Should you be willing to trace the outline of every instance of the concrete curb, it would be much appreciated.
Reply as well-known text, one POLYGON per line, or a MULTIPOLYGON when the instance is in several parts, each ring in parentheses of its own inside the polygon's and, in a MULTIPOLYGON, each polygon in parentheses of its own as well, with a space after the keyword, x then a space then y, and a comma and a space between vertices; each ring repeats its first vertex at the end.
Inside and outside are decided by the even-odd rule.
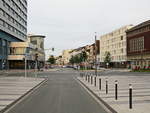
POLYGON ((5 108, 0 111, 0 113, 5 113, 6 111, 7 110, 13 106, 15 104, 22 99, 27 95, 31 93, 33 92, 31 91, 37 90, 35 89, 39 87, 47 81, 49 80, 47 79, 46 79, 42 81, 37 85, 24 94, 16 100, 10 104, 5 107, 5 108))
POLYGON ((102 102, 102 104, 103 104, 113 113, 119 113, 115 110, 108 104, 96 94, 89 88, 84 84, 81 80, 77 79, 86 89, 87 87, 87 90, 91 92, 98 100, 102 102))

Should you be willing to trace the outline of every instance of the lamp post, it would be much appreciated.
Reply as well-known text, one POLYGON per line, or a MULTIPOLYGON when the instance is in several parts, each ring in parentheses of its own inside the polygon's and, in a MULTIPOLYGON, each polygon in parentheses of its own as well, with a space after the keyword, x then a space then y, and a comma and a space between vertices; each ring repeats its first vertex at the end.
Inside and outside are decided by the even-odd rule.
POLYGON ((97 77, 97 42, 96 44, 97 40, 97 36, 95 31, 95 74, 97 77))
POLYGON ((25 58, 24 56, 25 64, 25 79, 27 76, 27 57, 26 59, 27 56, 25 52, 25 58))
MULTIPOLYGON (((53 46, 52 48, 46 49, 44 49, 45 55, 46 53, 47 50, 49 52, 50 51, 54 52, 55 50, 55 48, 53 46)), ((48 60, 47 57, 47 55, 44 56, 46 57, 45 59, 45 63, 46 65, 46 60, 48 60)))
POLYGON ((141 49, 141 68, 143 68, 143 49, 141 49))
POLYGON ((36 53, 35 56, 35 77, 37 77, 37 73, 38 65, 38 53, 36 53))
POLYGON ((143 64, 144 60, 143 58, 144 56, 144 52, 148 49, 143 48, 145 49, 141 49, 141 68, 143 68, 143 64))

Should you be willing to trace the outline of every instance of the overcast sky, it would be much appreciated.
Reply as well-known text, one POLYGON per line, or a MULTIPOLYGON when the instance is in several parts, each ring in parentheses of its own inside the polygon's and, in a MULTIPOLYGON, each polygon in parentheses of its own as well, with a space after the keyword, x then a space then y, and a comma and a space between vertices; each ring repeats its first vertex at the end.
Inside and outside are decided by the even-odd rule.
POLYGON ((94 41, 94 32, 97 32, 98 36, 99 36, 112 31, 122 26, 131 24, 135 25, 150 19, 150 0, 28 0, 28 33, 39 34, 45 35, 46 36, 45 43, 45 47, 46 49, 54 47, 56 52, 52 53, 48 53, 50 54, 59 55, 62 50, 66 49, 70 49, 80 47, 88 44, 92 44, 94 41))

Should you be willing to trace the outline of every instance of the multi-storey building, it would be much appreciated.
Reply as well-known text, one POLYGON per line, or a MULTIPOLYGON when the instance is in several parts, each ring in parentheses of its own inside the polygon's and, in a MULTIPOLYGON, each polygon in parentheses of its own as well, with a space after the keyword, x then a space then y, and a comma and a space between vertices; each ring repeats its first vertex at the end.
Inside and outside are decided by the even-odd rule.
POLYGON ((56 63, 58 66, 62 66, 63 65, 63 61, 62 56, 61 54, 60 56, 56 57, 56 63))
POLYGON ((9 46, 11 42, 15 42, 26 41, 27 37, 27 1, 25 0, 0 0, 0 69, 4 69, 8 68, 8 61, 7 57, 10 52, 9 50, 9 46))
POLYGON ((142 23, 138 25, 127 31, 127 56, 129 63, 132 69, 133 68, 137 68, 135 67, 142 68, 146 68, 150 66, 150 20, 147 21, 142 23))
POLYGON ((100 59, 101 65, 107 65, 103 62, 105 61, 106 52, 109 52, 111 56, 111 64, 108 65, 111 65, 113 67, 126 67, 127 59, 126 44, 127 43, 126 40, 127 40, 126 37, 126 31, 133 27, 133 25, 126 25, 128 26, 121 27, 121 28, 114 31, 110 33, 104 35, 100 37, 100 59))
POLYGON ((37 66, 40 68, 44 66, 45 60, 44 44, 44 40, 45 36, 39 35, 29 35, 28 37, 28 41, 24 42, 11 42, 10 45, 10 54, 8 56, 9 65, 10 69, 21 69, 25 68, 25 61, 24 61, 26 57, 27 63, 27 68, 32 69, 30 68, 35 68, 37 62, 37 66))
POLYGON ((89 67, 93 67, 95 64, 95 60, 98 64, 99 59, 98 61, 98 57, 95 56, 99 56, 100 47, 99 49, 100 45, 99 47, 100 41, 98 40, 96 40, 96 46, 95 43, 91 44, 92 45, 88 45, 81 47, 80 47, 76 49, 74 49, 68 52, 66 51, 63 52, 63 54, 67 54, 67 57, 64 57, 64 55, 62 55, 62 59, 67 59, 62 61, 64 61, 64 65, 66 61, 69 62, 69 59, 73 56, 79 55, 84 52, 86 52, 87 57, 86 61, 81 61, 83 62, 79 64, 82 65, 84 65, 85 67, 85 65, 89 67), (96 59, 97 57, 97 61, 96 59))
POLYGON ((69 64, 70 58, 71 58, 71 54, 70 54, 72 50, 64 50, 62 54, 63 65, 64 64, 65 65, 69 64))

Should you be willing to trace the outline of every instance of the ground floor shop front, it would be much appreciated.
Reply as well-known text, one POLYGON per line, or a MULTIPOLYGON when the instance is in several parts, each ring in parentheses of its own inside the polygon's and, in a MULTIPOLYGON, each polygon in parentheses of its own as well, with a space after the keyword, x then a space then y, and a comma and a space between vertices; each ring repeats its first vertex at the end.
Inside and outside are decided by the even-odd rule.
POLYGON ((100 67, 113 68, 126 68, 127 66, 127 61, 123 61, 121 62, 109 62, 111 63, 100 62, 100 67))
MULTIPOLYGON (((9 69, 25 69, 25 61, 21 60, 12 60, 14 61, 9 61, 9 69)), ((29 69, 33 69, 38 68, 39 69, 44 67, 44 61, 36 61, 38 62, 27 60, 26 63, 26 68, 29 69)))
POLYGON ((128 58, 129 64, 132 69, 137 69, 135 68, 140 69, 146 69, 150 67, 150 54, 149 53, 147 54, 138 55, 134 55, 130 56, 132 55, 128 56, 128 58))

